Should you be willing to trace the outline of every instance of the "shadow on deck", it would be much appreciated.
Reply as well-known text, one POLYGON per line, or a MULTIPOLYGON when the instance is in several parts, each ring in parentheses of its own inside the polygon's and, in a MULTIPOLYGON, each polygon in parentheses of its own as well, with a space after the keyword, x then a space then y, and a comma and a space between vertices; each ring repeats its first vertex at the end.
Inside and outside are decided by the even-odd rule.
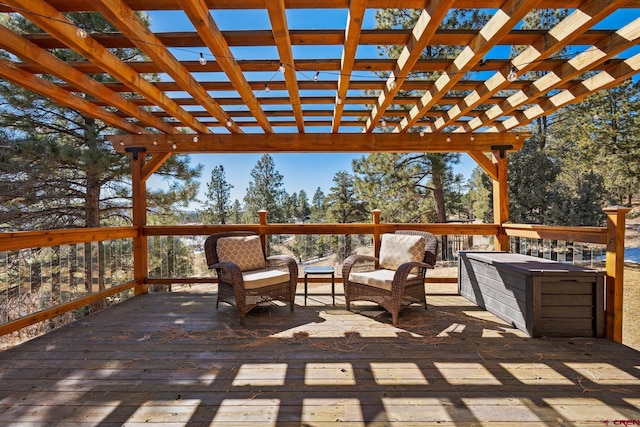
POLYGON ((356 305, 359 313, 346 312, 341 296, 332 307, 328 296, 311 295, 306 308, 301 295, 294 313, 279 305, 260 306, 249 314, 246 327, 240 327, 236 313, 226 304, 215 310, 215 289, 209 292, 154 293, 138 297, 14 348, 0 353, 0 420, 11 425, 219 425, 355 425, 463 425, 478 424, 527 425, 613 425, 617 422, 640 423, 640 352, 603 339, 573 338, 532 339, 456 295, 429 294, 427 311, 417 305, 401 312, 399 328, 390 325, 390 316, 373 305, 356 305))

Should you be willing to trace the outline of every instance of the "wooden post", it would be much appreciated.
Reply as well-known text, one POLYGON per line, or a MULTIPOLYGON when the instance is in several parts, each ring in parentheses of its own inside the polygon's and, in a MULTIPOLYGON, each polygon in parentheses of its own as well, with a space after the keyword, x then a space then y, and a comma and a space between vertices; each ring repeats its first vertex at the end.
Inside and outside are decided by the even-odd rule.
POLYGON ((494 151, 492 161, 496 165, 497 173, 497 179, 493 179, 493 200, 494 222, 501 226, 494 240, 494 250, 499 251, 509 251, 508 237, 502 229, 502 224, 508 221, 509 217, 508 202, 507 161, 507 156, 506 152, 498 153, 494 151))
POLYGON ((146 212, 146 182, 142 177, 142 171, 145 159, 145 154, 140 154, 132 156, 131 164, 132 176, 132 217, 133 225, 138 228, 138 235, 133 239, 134 277, 136 284, 134 290, 135 295, 143 294, 148 292, 148 284, 145 282, 148 274, 148 244, 147 239, 143 232, 143 228, 146 224, 147 219, 146 212))
POLYGON ((381 209, 374 209, 372 212, 372 218, 374 226, 373 229, 374 230, 373 235, 373 245, 374 251, 373 255, 377 258, 379 256, 380 244, 380 226, 379 228, 380 223, 381 209))
POLYGON ((622 343, 623 298, 624 278, 624 245, 626 214, 631 210, 628 208, 616 206, 603 209, 607 215, 606 283, 606 312, 605 321, 606 337, 618 343, 622 343))
POLYGON ((260 228, 259 232, 263 247, 265 251, 265 254, 269 255, 268 246, 268 240, 266 234, 266 230, 268 210, 258 210, 260 228))

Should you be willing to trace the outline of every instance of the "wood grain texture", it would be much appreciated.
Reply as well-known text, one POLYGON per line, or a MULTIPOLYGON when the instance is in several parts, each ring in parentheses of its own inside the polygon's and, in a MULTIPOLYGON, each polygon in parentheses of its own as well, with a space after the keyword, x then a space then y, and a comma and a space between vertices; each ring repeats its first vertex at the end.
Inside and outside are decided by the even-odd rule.
POLYGON ((398 328, 391 327, 389 317, 374 306, 362 304, 353 312, 321 303, 303 307, 301 292, 294 314, 286 306, 272 305, 253 310, 247 319, 247 328, 240 328, 235 312, 227 305, 215 310, 215 291, 156 293, 140 296, 0 354, 0 419, 9 424, 138 425, 287 425, 400 425, 404 426, 489 424, 494 425, 600 425, 604 419, 639 419, 640 373, 637 368, 639 352, 604 339, 531 339, 458 296, 427 295, 429 310, 416 306, 403 311, 398 328))

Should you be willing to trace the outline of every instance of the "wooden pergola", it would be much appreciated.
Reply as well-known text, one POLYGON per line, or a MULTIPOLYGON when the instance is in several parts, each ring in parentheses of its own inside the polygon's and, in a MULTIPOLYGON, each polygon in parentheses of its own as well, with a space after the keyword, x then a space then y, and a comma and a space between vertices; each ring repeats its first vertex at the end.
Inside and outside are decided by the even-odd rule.
MULTIPOLYGON (((601 90, 616 86, 640 71, 640 54, 634 52, 640 36, 640 0, 615 0, 448 0, 432 1, 404 0, 1 0, 0 13, 19 13, 43 31, 27 35, 0 24, 0 47, 10 55, 0 61, 0 78, 24 87, 123 131, 108 137, 116 151, 132 157, 134 227, 146 227, 146 181, 173 153, 326 152, 466 152, 494 179, 494 224, 501 227, 508 221, 507 152, 520 149, 527 135, 526 124, 601 90), (375 8, 419 9, 421 15, 413 29, 376 29, 365 25, 375 8), (441 29, 441 22, 455 8, 485 9, 493 15, 486 25, 476 29, 441 29), (191 25, 188 30, 154 33, 137 17, 136 12, 173 11, 191 25), (569 16, 549 30, 520 30, 523 18, 535 9, 570 8, 569 16), (104 34, 76 25, 66 13, 99 12, 119 30, 104 34), (316 28, 312 18, 301 28, 289 22, 299 12, 322 10, 345 17, 334 21, 332 29, 316 28), (112 53, 111 48, 136 47, 150 59, 123 61, 112 53), (461 52, 451 59, 425 57, 431 46, 458 46, 461 52), (397 59, 365 54, 377 45, 398 45, 403 51, 397 59), (244 29, 221 30, 218 15, 235 12, 244 29), (73 50, 86 60, 64 62, 52 54, 61 49, 73 50), (247 48, 260 49, 261 55, 276 53, 270 57, 242 57, 247 48), (243 15, 262 16, 269 28, 262 28, 243 15), (341 48, 340 56, 325 58, 323 48, 341 48), (97 74, 110 76, 113 83, 100 83, 92 77, 97 74), (148 81, 145 76, 151 73, 161 76, 159 81, 148 81), (611 16, 617 16, 602 29, 598 25, 611 16)), ((141 232, 135 239, 137 291, 146 291, 146 238, 141 232)), ((502 227, 496 238, 496 250, 507 249, 508 234, 502 227)), ((608 242, 611 252, 622 259, 621 239, 608 242)), ((618 225, 624 218, 624 210, 610 215, 618 225)), ((607 271, 613 279, 622 272, 607 271)))

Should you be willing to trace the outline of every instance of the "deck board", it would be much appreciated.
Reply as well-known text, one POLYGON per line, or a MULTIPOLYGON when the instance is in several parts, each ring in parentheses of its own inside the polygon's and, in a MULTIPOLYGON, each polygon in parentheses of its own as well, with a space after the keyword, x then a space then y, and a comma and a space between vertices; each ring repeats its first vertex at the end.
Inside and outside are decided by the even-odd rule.
POLYGON ((306 307, 300 295, 293 313, 283 304, 270 305, 253 310, 242 328, 233 309, 225 305, 215 310, 215 292, 192 292, 154 293, 137 297, 26 343, 0 353, 0 425, 185 425, 258 426, 281 425, 417 426, 430 425, 604 425, 604 420, 640 420, 640 353, 622 345, 598 338, 531 338, 461 297, 444 293, 428 295, 429 310, 416 305, 401 313, 399 327, 392 327, 389 315, 373 304, 355 304, 356 313, 344 310, 344 299, 339 295, 334 308, 329 294, 313 294, 306 307))

